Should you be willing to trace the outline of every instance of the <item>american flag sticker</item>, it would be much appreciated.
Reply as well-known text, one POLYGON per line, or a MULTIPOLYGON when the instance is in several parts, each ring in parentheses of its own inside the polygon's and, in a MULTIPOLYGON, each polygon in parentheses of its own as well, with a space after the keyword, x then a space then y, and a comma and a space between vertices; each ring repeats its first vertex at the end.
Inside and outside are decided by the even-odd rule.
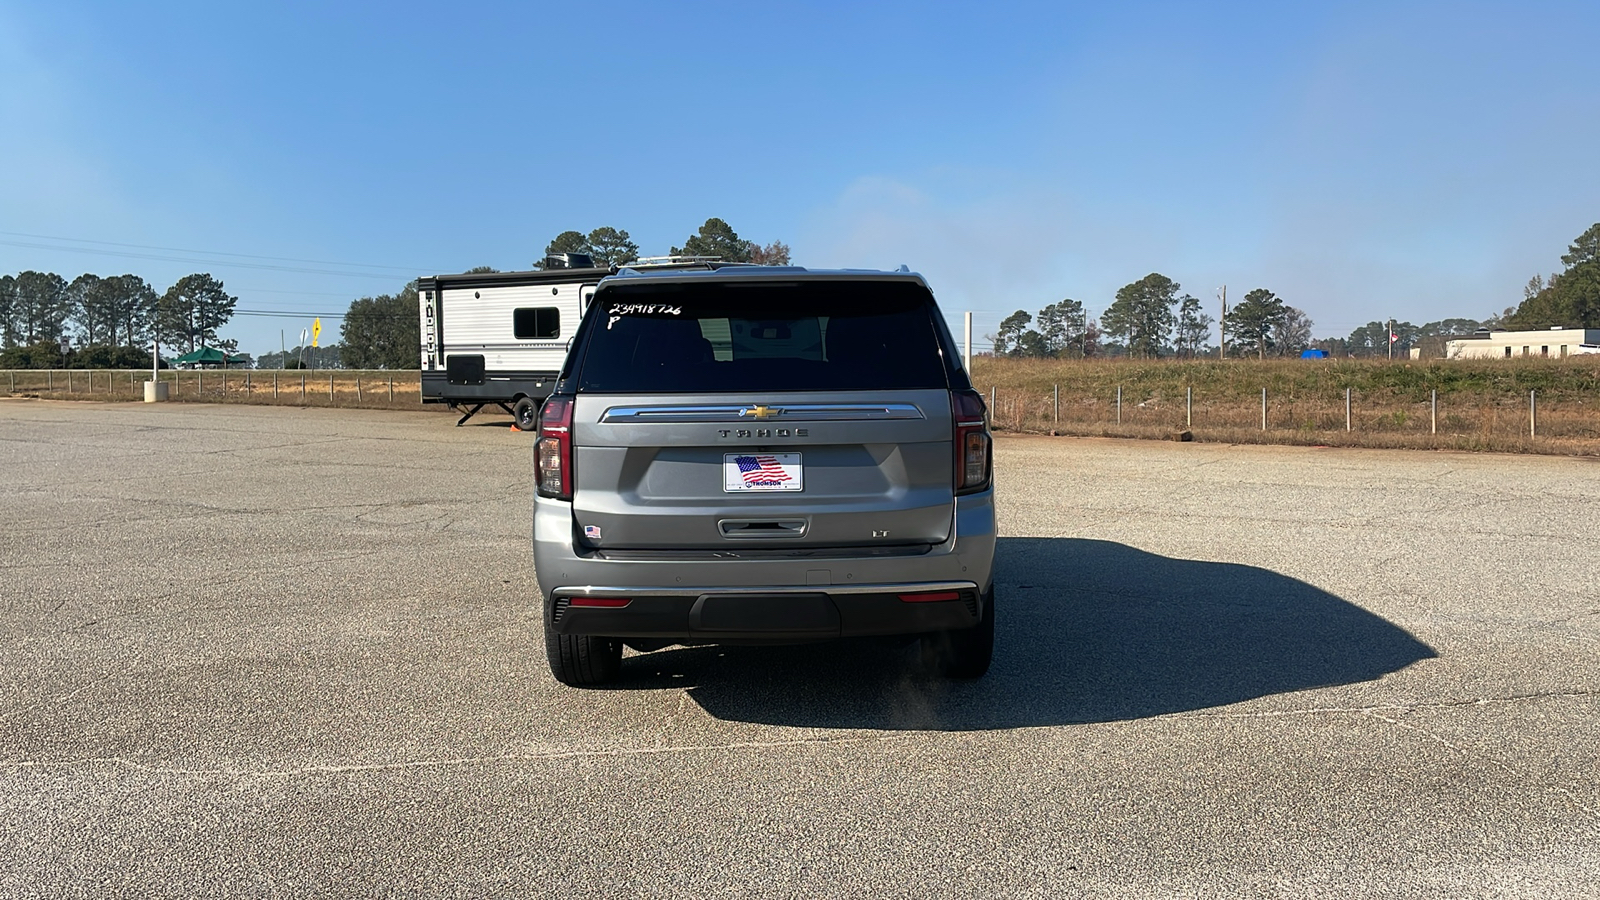
POLYGON ((602 529, 598 526, 592 525, 584 526, 584 533, 586 538, 597 541, 601 539, 602 529))
POLYGON ((803 470, 800 453, 728 453, 724 459, 724 491, 729 492, 779 491, 799 491, 803 489, 803 470))

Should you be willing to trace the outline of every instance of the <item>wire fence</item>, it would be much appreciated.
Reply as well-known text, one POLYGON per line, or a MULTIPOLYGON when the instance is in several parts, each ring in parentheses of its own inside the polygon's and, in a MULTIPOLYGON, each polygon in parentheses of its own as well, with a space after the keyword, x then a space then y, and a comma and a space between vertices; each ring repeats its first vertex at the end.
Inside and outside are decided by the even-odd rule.
MULTIPOLYGON (((1246 399, 1236 390, 1212 394, 1196 386, 1168 392, 1106 385, 1090 389, 1062 382, 1045 391, 995 385, 985 388, 993 426, 999 431, 1266 443, 1320 444, 1383 447, 1421 447, 1600 454, 1600 397, 1563 393, 1547 397, 1537 391, 1463 394, 1432 391, 1422 400, 1367 395, 1351 389, 1277 391, 1267 387, 1246 399)), ((160 375, 174 401, 413 409, 421 405, 420 376, 416 371, 354 370, 195 370, 163 370, 160 375)), ((142 400, 149 370, 0 370, 0 389, 12 396, 91 400, 142 400)))
MULTIPOLYGON (((356 370, 278 370, 198 369, 190 370, 161 370, 159 380, 168 385, 169 400, 379 408, 415 408, 421 403, 420 374, 414 371, 356 370)), ((143 400, 145 382, 151 380, 150 370, 63 370, 6 370, 0 374, 0 387, 12 396, 64 399, 143 400)))
POLYGON ((1535 390, 1489 396, 1430 393, 1422 401, 1366 396, 1352 389, 1275 394, 1264 386, 1257 395, 1242 400, 1235 392, 1213 398, 1192 386, 1174 395, 1136 394, 1119 386, 1088 393, 1053 386, 1048 392, 993 386, 987 389, 993 427, 1003 431, 1257 442, 1480 449, 1540 449, 1600 454, 1600 404, 1595 397, 1545 399, 1535 390))

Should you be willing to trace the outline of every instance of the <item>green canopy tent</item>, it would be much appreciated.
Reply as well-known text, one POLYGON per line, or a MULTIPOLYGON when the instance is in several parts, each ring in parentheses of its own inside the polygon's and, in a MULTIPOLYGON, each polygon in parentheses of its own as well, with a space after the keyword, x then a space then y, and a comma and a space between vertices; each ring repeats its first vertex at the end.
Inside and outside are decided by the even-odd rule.
POLYGON ((243 354, 238 354, 231 356, 216 348, 202 346, 196 350, 172 359, 171 364, 177 366, 222 366, 234 364, 241 364, 247 361, 247 357, 243 354))

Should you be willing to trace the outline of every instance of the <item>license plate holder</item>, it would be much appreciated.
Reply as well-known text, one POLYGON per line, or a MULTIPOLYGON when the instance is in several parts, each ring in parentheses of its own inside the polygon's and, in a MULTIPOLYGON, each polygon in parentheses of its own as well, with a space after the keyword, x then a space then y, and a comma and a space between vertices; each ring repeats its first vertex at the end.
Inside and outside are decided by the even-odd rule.
POLYGON ((724 492, 733 493, 803 491, 804 473, 801 452, 752 452, 747 453, 725 453, 724 458, 724 492))

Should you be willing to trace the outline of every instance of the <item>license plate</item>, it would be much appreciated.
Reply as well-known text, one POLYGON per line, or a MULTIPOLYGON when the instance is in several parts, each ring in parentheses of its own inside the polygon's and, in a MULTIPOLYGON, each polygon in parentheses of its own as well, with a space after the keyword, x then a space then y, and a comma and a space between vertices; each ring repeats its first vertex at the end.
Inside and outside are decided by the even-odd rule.
POLYGON ((784 453, 727 453, 724 458, 724 492, 785 491, 801 491, 803 487, 803 470, 800 452, 784 453))

